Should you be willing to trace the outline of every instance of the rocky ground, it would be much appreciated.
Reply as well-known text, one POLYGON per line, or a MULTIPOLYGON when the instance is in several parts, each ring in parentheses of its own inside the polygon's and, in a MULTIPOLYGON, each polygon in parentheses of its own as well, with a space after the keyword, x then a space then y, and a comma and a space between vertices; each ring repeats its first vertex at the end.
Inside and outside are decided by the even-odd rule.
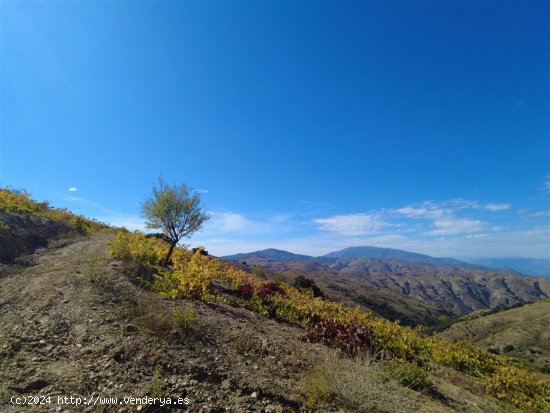
POLYGON ((98 397, 142 397, 147 395, 161 397, 188 398, 189 404, 183 407, 192 412, 278 412, 299 410, 297 391, 302 374, 329 350, 321 346, 302 342, 302 330, 269 320, 250 312, 223 305, 195 302, 182 304, 162 300, 130 283, 121 270, 121 263, 110 260, 105 246, 112 235, 100 234, 90 238, 82 238, 74 242, 58 243, 56 248, 43 250, 20 260, 24 265, 6 266, 0 279, 0 412, 34 411, 162 411, 156 406, 132 406, 108 404, 100 406, 58 404, 58 396, 79 397, 90 404, 98 397), (178 331, 168 323, 163 323, 162 315, 175 305, 193 306, 197 317, 190 328, 178 331), (43 405, 12 405, 9 400, 13 396, 38 396, 43 405), (50 404, 42 396, 52 396, 50 404))

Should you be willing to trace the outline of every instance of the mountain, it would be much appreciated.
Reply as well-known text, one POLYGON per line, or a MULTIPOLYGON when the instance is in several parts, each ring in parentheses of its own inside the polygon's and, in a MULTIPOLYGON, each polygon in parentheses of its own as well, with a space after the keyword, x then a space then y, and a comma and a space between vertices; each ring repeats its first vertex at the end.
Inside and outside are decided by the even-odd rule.
POLYGON ((497 269, 510 269, 526 275, 548 277, 550 277, 550 259, 512 258, 479 258, 475 259, 468 259, 473 263, 497 269))
MULTIPOLYGON (((460 316, 478 310, 510 305, 550 297, 550 279, 523 276, 511 271, 498 271, 453 260, 453 265, 434 264, 389 258, 333 257, 326 256, 314 258, 296 259, 294 254, 278 251, 278 254, 265 254, 261 252, 238 255, 240 261, 245 260, 248 267, 260 267, 283 276, 292 282, 299 275, 312 279, 327 293, 338 301, 358 303, 390 319, 396 319, 407 324, 433 324, 433 320, 425 316, 425 311, 431 312, 435 317, 449 317, 460 316), (391 299, 394 295, 413 299, 406 302, 391 299), (419 301, 426 303, 421 311, 419 301), (285 258, 282 260, 273 259, 278 255, 285 258), (405 310, 414 307, 415 311, 405 310)), ((401 256, 409 256, 407 252, 395 250, 401 256)))
POLYGON ((521 360, 528 366, 550 374, 550 331, 548 327, 550 323, 550 300, 546 299, 497 311, 483 311, 474 313, 455 323, 438 335, 454 341, 469 340, 494 353, 505 354, 521 360))
POLYGON ((350 247, 337 251, 328 253, 323 257, 334 258, 368 258, 391 259, 437 265, 456 265, 467 266, 471 264, 450 258, 435 258, 424 254, 414 253, 396 249, 374 247, 370 246, 360 246, 358 247, 350 247))
POLYGON ((221 257, 222 259, 230 261, 241 261, 251 257, 256 257, 266 259, 281 261, 299 261, 310 260, 314 257, 303 255, 295 254, 285 251, 271 248, 263 250, 247 253, 240 253, 232 255, 221 257))

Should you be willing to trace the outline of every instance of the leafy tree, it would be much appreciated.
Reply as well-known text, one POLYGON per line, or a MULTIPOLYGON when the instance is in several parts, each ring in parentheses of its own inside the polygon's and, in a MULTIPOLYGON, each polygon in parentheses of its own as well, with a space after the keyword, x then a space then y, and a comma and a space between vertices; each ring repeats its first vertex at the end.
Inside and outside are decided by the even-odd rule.
POLYGON ((300 275, 301 276, 296 277, 293 284, 294 287, 300 289, 307 289, 311 290, 314 297, 320 297, 324 298, 326 296, 325 295, 321 289, 317 286, 314 280, 305 277, 300 275))
POLYGON ((209 219, 209 215, 202 212, 199 193, 193 191, 185 184, 170 186, 161 178, 159 178, 159 185, 153 187, 152 196, 146 200, 142 205, 142 212, 146 220, 146 227, 148 228, 161 230, 170 240, 170 248, 164 261, 164 266, 169 264, 171 255, 175 247, 180 240, 185 237, 190 237, 192 234, 201 229, 203 223, 209 219))

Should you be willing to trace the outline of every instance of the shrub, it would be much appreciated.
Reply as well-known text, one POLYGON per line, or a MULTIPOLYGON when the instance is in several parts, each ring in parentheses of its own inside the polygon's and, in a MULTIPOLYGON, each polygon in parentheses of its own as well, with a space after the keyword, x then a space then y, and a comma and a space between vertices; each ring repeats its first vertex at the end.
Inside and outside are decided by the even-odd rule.
POLYGON ((75 216, 71 218, 71 222, 75 227, 78 233, 85 236, 88 236, 92 234, 92 228, 89 221, 82 217, 78 216, 75 216))
POLYGON ((330 388, 328 375, 324 366, 320 366, 313 369, 309 374, 302 378, 300 385, 300 390, 303 402, 308 411, 311 411, 315 408, 320 406, 321 404, 330 400, 332 393, 330 388))
POLYGON ((173 309, 172 315, 174 323, 182 330, 186 330, 193 326, 196 316, 196 314, 193 308, 188 306, 179 306, 173 309))
POLYGON ((472 343, 467 341, 462 341, 454 343, 450 343, 443 340, 437 342, 435 351, 433 352, 434 360, 435 361, 454 368, 459 371, 466 372, 472 376, 481 378, 492 375, 496 369, 511 362, 504 357, 492 354, 483 350, 472 343))
POLYGON ((254 293, 254 286, 249 283, 243 283, 238 286, 236 290, 236 295, 240 298, 244 299, 245 300, 250 300, 252 297, 254 293))
POLYGON ((155 266, 160 264, 166 256, 169 246, 165 241, 157 238, 148 238, 144 233, 137 231, 133 233, 120 231, 118 232, 114 241, 110 243, 110 253, 113 257, 124 261, 146 266, 155 266))
POLYGON ((298 289, 302 289, 309 290, 312 292, 313 297, 325 297, 325 295, 322 291, 316 284, 314 280, 305 277, 300 275, 294 281, 293 286, 298 289))
POLYGON ((508 402, 525 411, 532 412, 548 412, 550 408, 550 381, 547 379, 539 379, 534 373, 514 367, 507 366, 499 368, 486 382, 486 392, 501 400, 508 402))
POLYGON ((368 352, 372 353, 381 350, 375 341, 372 328, 351 323, 349 324, 342 323, 332 318, 316 323, 308 325, 306 332, 306 340, 310 342, 321 342, 327 345, 336 347, 351 355, 363 354, 368 352))
POLYGON ((267 302, 271 297, 279 295, 280 296, 286 296, 286 292, 280 284, 276 282, 272 282, 268 281, 269 282, 262 283, 258 292, 260 298, 263 303, 267 302))

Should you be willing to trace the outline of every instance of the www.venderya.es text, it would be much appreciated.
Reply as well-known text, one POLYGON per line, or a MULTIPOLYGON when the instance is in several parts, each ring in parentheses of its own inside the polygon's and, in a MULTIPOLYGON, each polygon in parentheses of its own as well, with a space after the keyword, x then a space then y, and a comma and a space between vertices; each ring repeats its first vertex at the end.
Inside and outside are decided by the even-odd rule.
POLYGON ((116 397, 94 396, 87 397, 67 396, 11 396, 10 403, 16 405, 70 405, 74 406, 117 405, 157 405, 162 406, 171 405, 175 406, 180 405, 189 405, 189 399, 180 397, 179 398, 167 397, 151 397, 147 396, 141 397, 116 397))

